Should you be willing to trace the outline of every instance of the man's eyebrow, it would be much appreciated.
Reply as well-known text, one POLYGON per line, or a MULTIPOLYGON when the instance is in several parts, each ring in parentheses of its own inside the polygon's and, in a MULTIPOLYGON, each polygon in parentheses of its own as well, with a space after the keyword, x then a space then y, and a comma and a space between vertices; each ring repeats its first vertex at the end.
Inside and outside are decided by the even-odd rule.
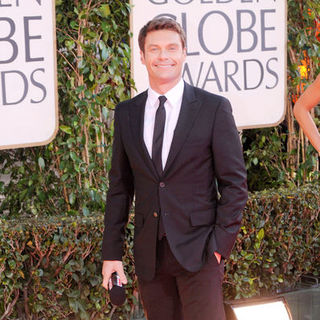
MULTIPOLYGON (((177 45, 178 47, 179 43, 180 42, 174 42, 166 44, 167 45, 177 45)), ((159 44, 157 43, 149 43, 148 46, 159 46, 159 44)))
POLYGON ((145 47, 147 48, 158 47, 160 46, 156 44, 151 44, 153 43, 149 44, 145 47))
MULTIPOLYGON (((170 43, 165 46, 167 47, 172 46, 177 47, 180 45, 177 43, 170 43)), ((159 47, 159 45, 157 44, 149 44, 148 43, 147 48, 155 47, 159 47)))

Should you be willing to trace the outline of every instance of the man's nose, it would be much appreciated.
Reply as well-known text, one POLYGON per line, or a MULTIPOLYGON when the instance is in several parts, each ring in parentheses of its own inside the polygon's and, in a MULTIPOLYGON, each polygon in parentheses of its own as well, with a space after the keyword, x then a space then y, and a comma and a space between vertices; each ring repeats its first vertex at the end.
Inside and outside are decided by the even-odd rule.
POLYGON ((168 51, 165 49, 161 49, 163 50, 160 50, 159 54, 159 58, 163 59, 167 59, 168 57, 168 51))

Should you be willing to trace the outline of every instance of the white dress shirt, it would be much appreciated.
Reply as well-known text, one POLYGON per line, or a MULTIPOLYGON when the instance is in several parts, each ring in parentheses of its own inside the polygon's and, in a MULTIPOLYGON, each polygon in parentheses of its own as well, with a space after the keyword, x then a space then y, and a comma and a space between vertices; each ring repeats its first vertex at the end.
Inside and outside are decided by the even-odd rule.
MULTIPOLYGON (((166 112, 166 116, 164 132, 162 151, 162 164, 164 169, 167 160, 178 119, 181 107, 183 93, 184 87, 184 83, 182 79, 181 79, 178 84, 166 93, 165 96, 167 99, 164 105, 166 112)), ((162 95, 158 93, 149 87, 148 91, 148 95, 145 108, 144 121, 144 141, 151 159, 152 157, 152 147, 155 116, 159 103, 158 97, 162 95)))

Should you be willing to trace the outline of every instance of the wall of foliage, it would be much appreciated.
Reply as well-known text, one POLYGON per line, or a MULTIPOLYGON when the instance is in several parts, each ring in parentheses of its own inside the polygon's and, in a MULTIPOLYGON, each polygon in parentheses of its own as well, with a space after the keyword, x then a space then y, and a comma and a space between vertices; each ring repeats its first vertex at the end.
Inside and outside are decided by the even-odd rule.
POLYGON ((60 127, 57 137, 48 146, 4 151, 0 151, 0 174, 11 175, 9 184, 0 181, 0 193, 4 198, 0 204, 0 210, 3 216, 13 216, 27 215, 34 216, 63 214, 89 216, 94 212, 103 212, 105 194, 107 187, 107 175, 110 165, 110 148, 113 131, 113 109, 118 102, 129 97, 132 84, 130 77, 129 18, 130 5, 124 1, 112 0, 105 5, 105 1, 88 1, 80 0, 68 1, 56 0, 56 7, 58 76, 60 127))
MULTIPOLYGON (((249 187, 251 191, 263 190, 271 187, 288 186, 297 186, 309 182, 317 182, 319 178, 319 162, 318 155, 296 123, 292 111, 295 102, 320 71, 320 2, 312 0, 287 0, 288 18, 287 24, 288 32, 287 75, 287 107, 285 119, 278 127, 243 131, 243 140, 248 176, 249 187)), ((320 126, 319 117, 319 109, 312 112, 318 126, 320 126)))
MULTIPOLYGON (((55 140, 47 146, 4 151, 0 151, 0 319, 14 319, 18 317, 30 319, 100 319, 113 316, 124 320, 139 313, 138 296, 132 263, 131 242, 133 224, 129 222, 126 262, 131 281, 128 287, 128 303, 117 311, 110 305, 101 286, 101 268, 100 255, 102 223, 110 164, 111 143, 113 134, 113 109, 119 101, 129 98, 131 89, 134 85, 130 77, 129 18, 130 6, 126 0, 101 1, 97 0, 56 0, 58 77, 60 129, 55 140)), ((292 107, 297 98, 320 70, 320 44, 317 35, 320 7, 319 1, 288 0, 288 105, 286 119, 279 127, 243 131, 243 141, 251 195, 244 214, 244 225, 239 235, 234 252, 226 267, 225 298, 246 297, 273 291, 281 287, 294 285, 304 273, 317 275, 320 268, 319 245, 320 233, 319 215, 318 158, 293 119, 292 107), (314 185, 297 189, 307 182, 314 185), (273 189, 282 186, 291 190, 273 189)))

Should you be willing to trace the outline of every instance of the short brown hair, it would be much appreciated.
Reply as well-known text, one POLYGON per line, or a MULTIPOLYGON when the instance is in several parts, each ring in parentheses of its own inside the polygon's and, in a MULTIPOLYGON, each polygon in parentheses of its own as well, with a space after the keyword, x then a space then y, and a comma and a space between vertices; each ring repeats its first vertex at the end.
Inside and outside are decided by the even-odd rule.
POLYGON ((138 39, 139 45, 141 51, 144 52, 145 40, 148 33, 157 30, 169 30, 174 31, 179 34, 181 40, 182 46, 184 49, 186 46, 186 38, 184 30, 182 28, 179 23, 178 23, 174 20, 170 18, 164 17, 160 17, 162 18, 156 18, 152 20, 149 21, 140 31, 138 39))

